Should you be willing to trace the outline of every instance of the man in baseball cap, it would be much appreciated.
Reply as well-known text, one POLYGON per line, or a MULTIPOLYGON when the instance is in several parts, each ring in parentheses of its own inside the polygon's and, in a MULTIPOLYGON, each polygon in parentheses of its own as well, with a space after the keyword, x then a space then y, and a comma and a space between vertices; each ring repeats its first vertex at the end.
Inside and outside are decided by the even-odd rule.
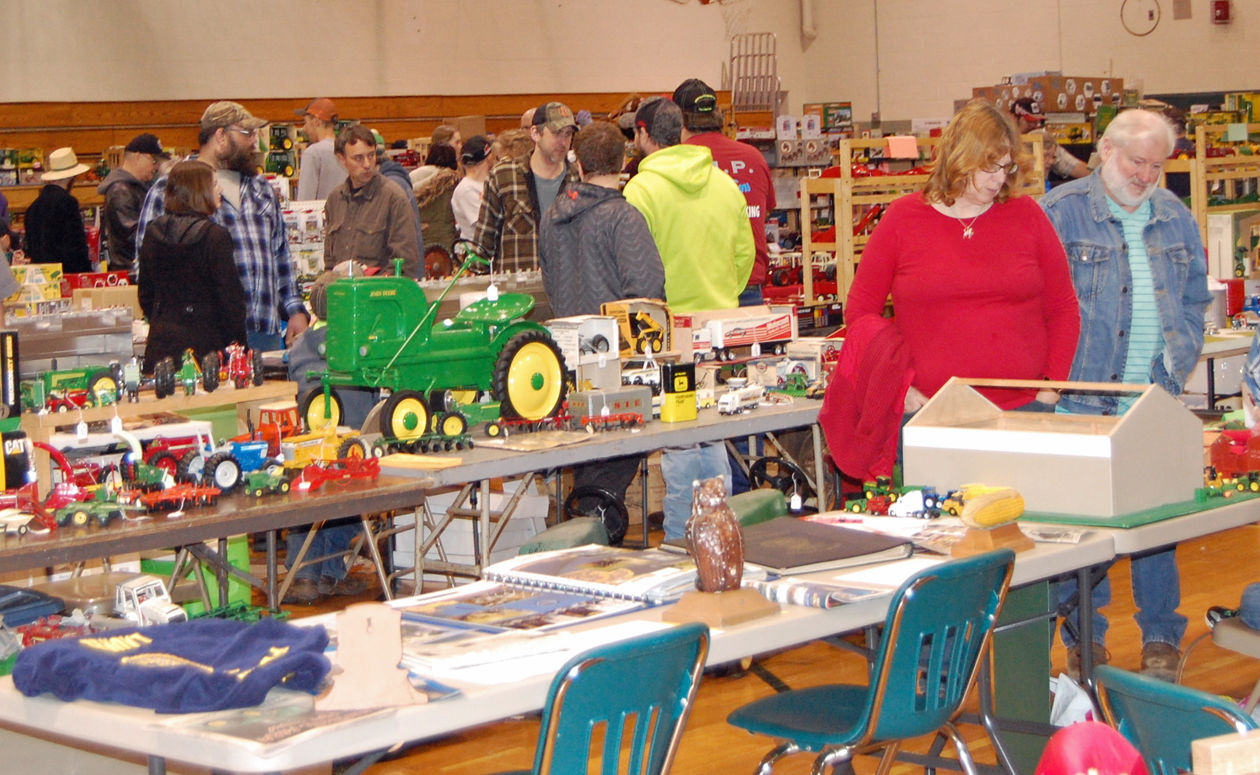
POLYGON ((576 167, 568 162, 569 149, 578 126, 571 109, 562 103, 551 100, 534 109, 529 126, 530 137, 534 142, 534 150, 527 157, 503 159, 492 169, 484 190, 481 211, 473 238, 485 256, 497 258, 500 272, 539 268, 538 245, 538 227, 542 217, 561 190, 578 180, 576 167))
MULTIPOLYGON (((306 328, 309 318, 297 288, 279 201, 270 183, 258 174, 259 130, 270 122, 253 115, 237 102, 219 101, 209 105, 200 117, 199 150, 193 157, 214 169, 216 180, 222 192, 222 204, 211 218, 231 233, 235 251, 234 259, 246 292, 246 345, 251 349, 265 351, 282 349, 306 328)), ((163 177, 154 184, 145 199, 137 229, 137 252, 142 248, 146 227, 164 213, 167 178, 163 177)))
POLYGON ((334 145, 338 115, 337 109, 333 101, 327 98, 318 98, 310 102, 305 108, 295 109, 293 113, 304 118, 302 130, 309 144, 301 153, 297 186, 295 195, 297 200, 325 200, 346 178, 346 170, 336 159, 334 145))
POLYGON ((149 133, 142 133, 134 138, 125 146, 121 165, 111 171, 96 189, 104 198, 103 219, 108 255, 108 267, 112 270, 132 270, 136 259, 136 231, 141 207, 148 190, 157 173, 161 161, 170 159, 170 154, 164 151, 156 135, 149 133))
MULTIPOLYGON (((1086 163, 1074 156, 1056 141, 1052 135, 1046 133, 1043 137, 1044 164, 1048 178, 1052 173, 1060 178, 1070 179, 1086 177, 1091 171, 1086 163)), ((1013 100, 1010 111, 1016 120, 1021 135, 1043 129, 1046 119, 1041 104, 1029 96, 1013 100)))

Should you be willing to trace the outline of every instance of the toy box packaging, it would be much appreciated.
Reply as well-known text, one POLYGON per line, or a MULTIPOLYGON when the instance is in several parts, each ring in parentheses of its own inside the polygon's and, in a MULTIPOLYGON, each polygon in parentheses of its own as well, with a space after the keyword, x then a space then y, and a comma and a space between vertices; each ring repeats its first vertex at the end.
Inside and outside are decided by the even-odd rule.
POLYGON ((66 274, 61 277, 59 295, 63 297, 72 297, 74 289, 115 287, 129 285, 130 279, 127 270, 111 270, 103 272, 73 273, 66 274))
POLYGON ((620 386, 620 360, 615 349, 618 335, 616 320, 610 316, 585 315, 549 320, 546 325, 564 357, 566 366, 576 376, 575 383, 580 389, 610 390, 620 386))
POLYGON ((650 351, 656 354, 676 352, 681 345, 676 344, 675 339, 679 342, 688 342, 686 338, 675 336, 675 320, 668 306, 661 300, 641 298, 614 301, 601 305, 602 314, 613 318, 617 322, 618 350, 623 358, 650 351))

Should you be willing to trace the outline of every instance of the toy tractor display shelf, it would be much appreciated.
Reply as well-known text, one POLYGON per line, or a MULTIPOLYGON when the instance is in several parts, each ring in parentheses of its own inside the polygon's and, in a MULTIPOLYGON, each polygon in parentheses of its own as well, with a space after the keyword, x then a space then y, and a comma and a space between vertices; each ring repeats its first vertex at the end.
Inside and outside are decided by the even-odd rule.
POLYGON ((558 347, 544 326, 524 319, 535 303, 528 294, 494 293, 465 307, 451 319, 436 321, 439 306, 461 276, 477 264, 490 264, 459 242, 456 250, 467 257, 438 298, 429 302, 419 284, 401 274, 401 260, 396 260, 393 276, 341 278, 328 285, 327 370, 308 373, 322 384, 304 394, 298 411, 308 431, 335 426, 342 422, 342 407, 337 387, 385 388, 391 393, 380 414, 380 431, 384 437, 410 443, 434 431, 457 436, 469 423, 499 419, 542 420, 561 412, 566 392, 566 365, 558 347), (475 403, 477 396, 488 393, 492 403, 475 403))

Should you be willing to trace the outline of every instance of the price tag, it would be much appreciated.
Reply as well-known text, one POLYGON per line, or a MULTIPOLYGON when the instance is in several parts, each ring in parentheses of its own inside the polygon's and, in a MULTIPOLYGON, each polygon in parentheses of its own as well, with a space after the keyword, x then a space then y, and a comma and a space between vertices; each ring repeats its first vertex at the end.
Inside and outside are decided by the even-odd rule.
POLYGON ((110 430, 112 434, 120 434, 123 430, 123 423, 120 416, 116 415, 110 420, 110 430))
POLYGON ((75 426, 76 437, 79 442, 86 442, 88 438, 88 424, 81 420, 75 426))
POLYGON ((491 283, 486 290, 486 297, 488 301, 493 302, 497 301, 499 298, 499 291, 496 284, 491 283))
POLYGON ((790 511, 798 511, 802 509, 803 503, 801 496, 799 494, 794 492, 790 498, 789 507, 790 511))
POLYGON ((600 369, 606 368, 607 363, 607 357, 606 353, 600 352, 597 357, 597 364, 600 369))
POLYGON ((754 342, 751 346, 750 350, 751 352, 751 356, 754 358, 760 357, 761 353, 760 343, 754 342))

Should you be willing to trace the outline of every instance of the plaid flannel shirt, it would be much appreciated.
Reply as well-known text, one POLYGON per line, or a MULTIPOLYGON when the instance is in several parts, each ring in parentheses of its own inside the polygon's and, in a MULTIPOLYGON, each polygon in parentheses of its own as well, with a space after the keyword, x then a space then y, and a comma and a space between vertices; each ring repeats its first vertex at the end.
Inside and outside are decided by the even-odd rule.
MULTIPOLYGON (((237 209, 225 198, 211 220, 226 228, 232 236, 235 262, 244 288, 247 304, 246 329, 268 334, 280 334, 283 321, 296 312, 305 310, 296 282, 293 264, 289 253, 281 206, 270 184, 260 176, 241 176, 241 208, 237 209)), ((152 186, 145 199, 137 229, 136 243, 138 257, 147 225, 165 212, 164 202, 167 177, 162 177, 152 186)))
MULTIPOLYGON (((530 163, 530 155, 518 158, 502 160, 493 167, 484 189, 481 208, 473 239, 487 258, 496 258, 496 271, 509 272, 539 268, 538 245, 538 230, 541 219, 530 163)), ((576 166, 566 163, 566 179, 560 190, 579 181, 576 166)))

